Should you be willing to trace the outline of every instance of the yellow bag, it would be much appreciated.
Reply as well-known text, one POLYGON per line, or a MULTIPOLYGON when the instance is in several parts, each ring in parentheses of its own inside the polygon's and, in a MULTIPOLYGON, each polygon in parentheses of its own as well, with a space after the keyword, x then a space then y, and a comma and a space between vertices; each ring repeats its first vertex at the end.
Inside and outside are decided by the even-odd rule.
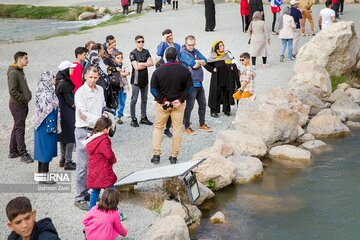
POLYGON ((241 92, 237 90, 233 95, 233 98, 236 100, 240 100, 242 98, 249 98, 253 95, 251 93, 246 91, 247 92, 241 92))

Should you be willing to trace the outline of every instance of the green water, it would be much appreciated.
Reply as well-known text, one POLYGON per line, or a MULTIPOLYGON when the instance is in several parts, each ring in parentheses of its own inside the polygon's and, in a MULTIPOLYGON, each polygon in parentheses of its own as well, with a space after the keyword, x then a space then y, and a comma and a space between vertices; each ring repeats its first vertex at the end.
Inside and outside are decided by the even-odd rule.
POLYGON ((253 183, 242 185, 233 185, 216 192, 216 196, 202 205, 203 218, 200 227, 191 235, 191 239, 236 239, 253 240, 257 239, 274 240, 288 239, 345 240, 360 240, 360 129, 352 129, 352 135, 345 138, 324 141, 332 147, 331 151, 313 155, 314 163, 309 167, 300 169, 286 167, 282 165, 270 162, 264 162, 265 170, 263 177, 253 183), (222 211, 226 217, 226 223, 214 225, 208 222, 210 216, 218 211, 222 211))

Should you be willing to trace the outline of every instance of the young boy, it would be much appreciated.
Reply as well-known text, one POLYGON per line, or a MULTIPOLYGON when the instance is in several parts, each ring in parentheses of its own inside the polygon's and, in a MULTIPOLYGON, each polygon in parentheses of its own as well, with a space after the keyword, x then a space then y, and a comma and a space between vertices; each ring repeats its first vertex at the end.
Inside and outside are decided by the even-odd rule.
POLYGON ((25 197, 17 197, 9 202, 6 207, 6 213, 9 221, 7 224, 12 231, 8 238, 10 240, 60 240, 57 232, 50 218, 45 218, 37 222, 36 221, 36 211, 32 209, 32 206, 29 199, 25 197))
POLYGON ((125 104, 127 96, 127 93, 130 92, 130 86, 128 81, 126 77, 130 75, 130 73, 127 66, 123 63, 123 53, 118 51, 113 54, 116 62, 116 67, 119 72, 121 76, 120 85, 120 90, 118 96, 118 107, 117 116, 118 118, 117 123, 119 124, 123 124, 123 122, 121 119, 124 115, 125 104))
POLYGON ((238 90, 234 95, 234 98, 238 100, 242 98, 250 98, 254 93, 254 79, 256 76, 255 72, 251 69, 250 57, 249 53, 246 52, 242 54, 241 53, 240 58, 241 63, 244 67, 244 69, 241 73, 240 78, 241 87, 238 90))
POLYGON ((84 62, 86 57, 87 49, 83 47, 77 47, 75 50, 75 54, 76 60, 72 63, 77 65, 75 67, 70 69, 70 78, 74 84, 75 85, 74 90, 74 94, 77 90, 77 89, 81 87, 83 83, 82 77, 83 73, 83 69, 82 62, 84 62))

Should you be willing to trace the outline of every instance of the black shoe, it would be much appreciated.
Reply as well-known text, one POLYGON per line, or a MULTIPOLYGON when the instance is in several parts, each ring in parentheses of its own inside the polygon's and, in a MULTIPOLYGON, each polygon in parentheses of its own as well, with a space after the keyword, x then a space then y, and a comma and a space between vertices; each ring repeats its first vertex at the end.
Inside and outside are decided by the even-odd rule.
POLYGON ((173 136, 173 135, 169 129, 165 129, 164 132, 164 133, 167 137, 172 138, 173 136))
POLYGON ((133 127, 139 127, 139 125, 137 121, 137 118, 132 118, 131 125, 133 127))
POLYGON ((27 164, 34 162, 33 158, 27 153, 23 155, 22 154, 20 161, 27 164))
POLYGON ((174 157, 170 156, 169 159, 171 164, 176 164, 177 162, 177 157, 174 157))
POLYGON ((151 158, 151 163, 158 164, 160 161, 160 155, 153 155, 152 160, 151 158))
POLYGON ((90 193, 88 192, 86 192, 84 197, 84 201, 85 201, 89 202, 90 200, 90 193))
POLYGON ((149 121, 147 117, 145 117, 140 120, 140 124, 150 125, 154 125, 153 124, 150 120, 149 121))
POLYGON ((9 159, 17 158, 21 156, 19 152, 13 152, 15 153, 10 153, 8 156, 9 159))
POLYGON ((66 161, 64 168, 64 170, 76 170, 76 163, 71 161, 67 162, 66 161))
POLYGON ((219 118, 219 115, 216 113, 211 113, 211 117, 218 118, 219 118))
POLYGON ((59 167, 62 167, 60 168, 64 167, 65 163, 65 159, 60 159, 59 163, 59 167))
POLYGON ((118 118, 117 122, 116 120, 117 124, 123 124, 123 120, 122 122, 121 118, 118 118))
POLYGON ((231 113, 229 112, 225 112, 223 113, 227 116, 231 116, 231 113))

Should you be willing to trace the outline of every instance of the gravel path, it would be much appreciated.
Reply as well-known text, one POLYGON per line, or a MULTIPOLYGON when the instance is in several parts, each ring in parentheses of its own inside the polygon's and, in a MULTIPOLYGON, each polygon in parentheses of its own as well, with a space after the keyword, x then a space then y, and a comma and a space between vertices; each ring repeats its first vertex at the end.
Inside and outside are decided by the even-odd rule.
MULTIPOLYGON (((30 61, 29 65, 25 70, 31 91, 35 92, 37 78, 43 71, 50 70, 56 71, 56 67, 62 60, 73 60, 73 50, 78 46, 82 46, 88 40, 103 42, 106 35, 112 34, 117 38, 118 48, 124 52, 127 60, 129 52, 134 48, 134 35, 143 34, 145 38, 145 47, 155 56, 156 47, 161 38, 161 32, 166 28, 172 28, 175 40, 183 45, 184 37, 189 34, 195 35, 197 39, 197 48, 207 56, 210 51, 212 42, 217 39, 224 40, 226 49, 230 49, 237 59, 239 54, 248 50, 248 36, 241 32, 241 22, 238 4, 216 4, 217 26, 215 32, 207 33, 203 32, 204 26, 203 5, 184 3, 180 1, 180 11, 171 11, 168 6, 163 13, 150 12, 139 18, 133 19, 126 23, 92 30, 85 33, 53 38, 41 41, 37 41, 0 45, 0 67, 1 77, 4 87, 0 89, 1 102, 0 109, 3 113, 0 117, 0 153, 2 158, 1 183, 34 183, 33 174, 37 169, 37 164, 25 165, 16 160, 7 159, 8 151, 9 135, 12 125, 12 118, 8 108, 8 94, 6 84, 6 71, 15 51, 24 50, 28 52, 30 61)), ((125 118, 125 124, 118 126, 117 134, 113 139, 113 147, 118 159, 115 169, 119 178, 134 171, 154 167, 150 162, 152 145, 152 127, 144 126, 135 129, 130 127, 130 118, 125 118)), ((23 194, 30 198, 40 218, 47 216, 51 217, 62 239, 82 239, 82 218, 85 213, 73 206, 74 194, 74 183, 71 193, 35 193, 23 194)), ((260 94, 274 87, 286 86, 287 82, 293 74, 293 63, 280 63, 278 59, 278 52, 280 48, 280 42, 277 36, 272 36, 272 42, 269 48, 269 68, 263 69, 258 66, 255 93, 260 94)), ((207 124, 216 130, 212 133, 199 133, 193 136, 184 136, 181 153, 179 157, 180 162, 188 161, 195 153, 212 145, 218 131, 231 128, 231 122, 234 117, 222 116, 218 119, 211 118, 207 108, 207 124)), ((128 239, 141 239, 147 227, 157 217, 155 213, 133 204, 129 204, 129 200, 120 204, 120 208, 129 218, 123 223, 129 230, 128 239)), ((7 193, 0 193, 0 239, 4 239, 8 232, 6 228, 5 206, 8 201, 19 194, 7 193)), ((33 132, 31 124, 34 114, 34 101, 31 101, 26 136, 26 142, 31 155, 33 150, 33 132)), ((81 0, 60 1, 56 0, 40 1, 31 0, 26 2, 51 5, 75 5, 82 4, 86 5, 91 1, 81 0)), ((360 5, 346 5, 346 13, 343 17, 344 20, 355 20, 360 9, 360 5)), ((170 140, 164 137, 163 144, 163 154, 160 166, 169 165, 168 157, 170 150, 170 140)), ((137 189, 141 191, 158 189, 161 182, 138 184, 137 189)), ((153 120, 154 104, 149 93, 148 114, 149 119, 153 120)), ((198 119, 196 106, 191 117, 196 131, 198 119)), ((50 166, 51 171, 60 171, 57 157, 50 166)), ((268 6, 265 6, 268 27, 270 27, 272 17, 268 6)), ((113 7, 117 1, 106 0, 100 2, 106 6, 113 7)), ((205 89, 208 90, 210 74, 206 73, 205 78, 205 89)), ((314 7, 314 16, 317 16, 322 6, 318 5, 314 7)), ((19 3, 23 1, 0 0, 1 3, 19 3)), ((308 41, 311 37, 302 37, 301 43, 308 41)), ((127 106, 128 111, 130 97, 128 97, 127 106)), ((140 110, 138 106, 137 111, 138 118, 140 110)), ((237 109, 233 106, 233 115, 237 109)))

